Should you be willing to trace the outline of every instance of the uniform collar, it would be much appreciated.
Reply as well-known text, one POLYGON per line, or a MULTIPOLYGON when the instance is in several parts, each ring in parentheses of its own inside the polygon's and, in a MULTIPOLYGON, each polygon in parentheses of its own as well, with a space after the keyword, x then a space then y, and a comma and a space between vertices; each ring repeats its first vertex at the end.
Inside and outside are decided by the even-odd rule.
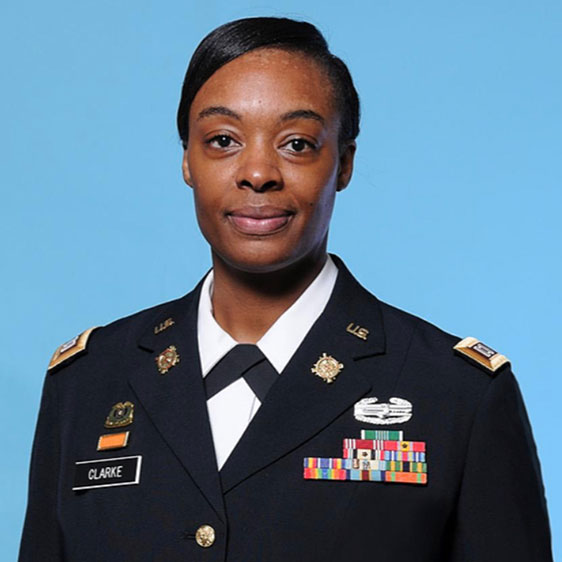
MULTIPOLYGON (((344 336, 349 350, 354 358, 361 358, 384 353, 386 341, 382 313, 378 299, 366 291, 353 276, 338 256, 330 253, 331 260, 338 270, 337 277, 327 305, 315 323, 322 318, 329 318, 335 333, 349 332, 344 336), (351 332, 359 326, 367 326, 369 331, 367 339, 356 337, 351 332)), ((197 326, 197 307, 206 276, 197 285, 192 291, 183 297, 160 306, 157 313, 153 314, 139 332, 138 343, 139 347, 152 352, 159 348, 183 326, 190 325, 195 333, 197 326), (157 327, 163 325, 169 317, 174 320, 174 325, 162 332, 157 332, 157 327)))
MULTIPOLYGON (((300 296, 275 322, 256 344, 277 371, 281 373, 304 339, 312 326, 324 310, 331 296, 338 274, 338 269, 329 255, 323 268, 312 282, 300 296)), ((206 277, 201 288, 198 309, 197 334, 202 373, 205 377, 213 366, 238 343, 218 324, 213 315, 211 298, 213 285, 213 270, 206 277)))
POLYGON ((139 353, 133 357, 128 378, 139 402, 221 519, 225 519, 224 494, 249 476, 300 445, 347 410, 376 384, 381 389, 391 376, 381 369, 376 357, 385 354, 385 337, 381 304, 357 282, 338 258, 331 256, 338 269, 337 280, 328 303, 272 388, 238 444, 222 469, 219 478, 199 358, 197 339, 197 309, 202 282, 190 293, 184 297, 161 306, 151 314, 144 316, 138 334, 139 353), (332 355, 346 367, 333 384, 327 384, 311 373, 311 367, 324 352, 332 355), (166 375, 159 374, 156 363, 159 353, 175 345, 181 359, 166 375), (360 326, 369 331, 365 338, 361 337, 360 326), (270 438, 274 429, 276 438, 270 438))

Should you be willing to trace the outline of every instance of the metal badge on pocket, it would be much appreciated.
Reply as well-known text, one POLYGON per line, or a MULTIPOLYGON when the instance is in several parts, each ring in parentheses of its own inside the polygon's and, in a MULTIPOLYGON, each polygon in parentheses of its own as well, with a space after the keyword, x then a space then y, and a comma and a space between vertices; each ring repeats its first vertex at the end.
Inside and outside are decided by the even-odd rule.
POLYGON ((359 421, 376 425, 388 425, 404 423, 411 419, 413 411, 412 403, 405 399, 396 397, 390 398, 388 403, 378 403, 377 397, 369 397, 361 400, 354 405, 354 417, 359 421))

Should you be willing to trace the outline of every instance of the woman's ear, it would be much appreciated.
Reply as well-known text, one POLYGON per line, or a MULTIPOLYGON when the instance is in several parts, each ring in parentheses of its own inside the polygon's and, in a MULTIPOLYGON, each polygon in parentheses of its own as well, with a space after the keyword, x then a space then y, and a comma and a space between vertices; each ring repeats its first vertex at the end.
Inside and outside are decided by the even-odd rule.
POLYGON ((355 141, 349 141, 342 149, 340 153, 340 159, 337 186, 337 191, 341 191, 346 188, 350 181, 352 176, 355 152, 356 150, 356 145, 355 141))
POLYGON ((186 147, 184 150, 182 161, 182 170, 183 178, 185 182, 188 186, 193 187, 193 185, 191 175, 189 170, 188 157, 188 151, 186 147))

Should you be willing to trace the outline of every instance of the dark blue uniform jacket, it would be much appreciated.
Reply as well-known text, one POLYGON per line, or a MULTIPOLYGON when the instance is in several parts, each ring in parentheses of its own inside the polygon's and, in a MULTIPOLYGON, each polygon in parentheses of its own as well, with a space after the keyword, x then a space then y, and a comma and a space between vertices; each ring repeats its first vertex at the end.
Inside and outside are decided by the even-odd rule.
POLYGON ((330 302, 272 388, 221 472, 217 471, 200 366, 196 330, 198 298, 201 284, 186 296, 117 321, 93 332, 85 352, 65 361, 56 372, 46 377, 32 456, 28 505, 19 561, 127 562, 131 561, 202 562, 360 561, 399 562, 547 562, 552 560, 544 493, 534 442, 518 386, 508 365, 493 376, 452 351, 459 339, 422 320, 383 303, 361 287, 337 258, 340 273, 330 302), (362 429, 399 429, 408 440, 426 442, 428 483, 423 485, 361 481, 308 480, 303 477, 304 457, 341 457, 343 438, 358 438, 362 429), (142 456, 139 484, 73 491, 76 461, 142 456), (413 403, 413 416, 407 423, 382 427, 359 422, 354 417, 354 403, 366 397, 377 397, 381 404, 396 396, 413 403), (116 450, 96 451, 99 436, 111 432, 102 425, 112 405, 128 400, 135 406, 128 447, 116 450), (327 384, 310 370, 324 352, 345 365, 335 382, 327 384), (154 359, 170 345, 175 345, 181 361, 162 376, 154 359), (194 538, 203 523, 214 527, 214 545, 203 549, 194 538), (366 341, 346 330, 350 323, 369 329, 366 341), (175 324, 156 334, 153 328, 171 316, 175 324))

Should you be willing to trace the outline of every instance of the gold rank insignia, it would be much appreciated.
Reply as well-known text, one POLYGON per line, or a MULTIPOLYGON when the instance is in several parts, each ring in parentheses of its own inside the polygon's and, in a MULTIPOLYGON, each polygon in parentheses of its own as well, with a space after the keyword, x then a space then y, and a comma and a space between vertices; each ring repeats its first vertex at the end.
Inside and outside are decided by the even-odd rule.
POLYGON ((503 366, 509 362, 508 358, 489 347, 473 337, 467 337, 455 345, 453 349, 464 356, 493 373, 497 371, 503 366))
POLYGON ((105 421, 104 426, 108 428, 124 427, 133 423, 134 409, 134 404, 128 401, 117 403, 112 407, 105 421))
POLYGON ((318 376, 328 384, 332 383, 344 367, 345 366, 333 357, 323 353, 311 369, 312 373, 318 376))
POLYGON ((48 371, 51 372, 57 367, 70 358, 86 350, 88 340, 91 334, 98 326, 88 329, 77 336, 66 342, 57 348, 52 357, 48 366, 48 371))
POLYGON ((171 345, 158 355, 155 360, 159 371, 162 374, 166 374, 169 370, 171 368, 176 365, 180 362, 180 357, 175 346, 171 345))

